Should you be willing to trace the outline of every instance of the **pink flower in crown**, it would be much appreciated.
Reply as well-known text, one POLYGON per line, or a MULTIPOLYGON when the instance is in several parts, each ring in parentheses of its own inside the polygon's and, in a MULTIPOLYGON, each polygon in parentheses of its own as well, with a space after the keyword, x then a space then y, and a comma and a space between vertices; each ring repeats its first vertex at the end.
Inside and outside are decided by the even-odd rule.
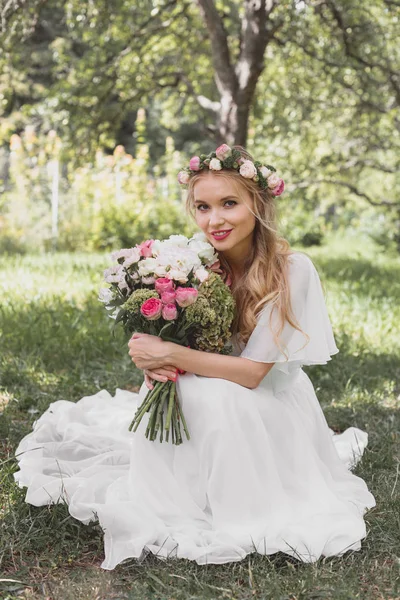
POLYGON ((162 316, 164 319, 169 321, 177 318, 177 309, 175 304, 164 304, 162 308, 162 316))
POLYGON ((220 161, 224 161, 224 160, 232 155, 232 151, 230 147, 226 144, 223 144, 217 148, 216 151, 216 156, 220 161))
POLYGON ((154 242, 154 240, 153 239, 149 239, 136 246, 139 249, 141 258, 142 257, 151 257, 152 255, 152 246, 154 242))
POLYGON ((280 179, 279 182, 276 187, 274 187, 271 191, 272 195, 274 196, 278 196, 282 194, 284 190, 284 183, 283 179, 280 179))
POLYGON ((176 298, 176 294, 175 290, 169 290, 162 293, 161 294, 161 300, 163 304, 170 304, 174 303, 176 298))
POLYGON ((155 288, 158 293, 161 294, 165 293, 165 292, 174 290, 174 284, 172 280, 168 278, 157 278, 155 281, 155 288))
POLYGON ((176 300, 177 304, 181 307, 185 307, 189 306, 195 302, 197 298, 198 294, 198 290, 194 288, 189 287, 183 288, 185 287, 178 287, 176 290, 176 300))
POLYGON ((189 165, 189 167, 192 171, 196 171, 200 170, 200 157, 198 156, 193 156, 190 160, 189 165))
POLYGON ((188 183, 190 178, 189 174, 185 171, 180 171, 178 174, 177 179, 178 177, 178 182, 181 184, 186 184, 188 183))
POLYGON ((156 320, 161 316, 162 312, 162 303, 160 299, 154 298, 150 298, 144 302, 141 306, 140 311, 143 316, 148 320, 156 320))

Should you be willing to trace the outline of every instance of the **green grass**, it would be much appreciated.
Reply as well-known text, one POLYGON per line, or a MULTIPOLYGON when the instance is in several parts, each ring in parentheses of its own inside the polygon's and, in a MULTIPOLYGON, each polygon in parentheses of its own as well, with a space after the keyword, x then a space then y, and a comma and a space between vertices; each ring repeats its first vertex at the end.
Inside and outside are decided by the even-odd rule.
POLYGON ((98 568, 103 559, 102 531, 98 524, 84 525, 70 516, 64 504, 36 508, 24 502, 25 492, 15 484, 12 475, 18 468, 13 455, 19 440, 30 431, 34 420, 56 399, 75 400, 104 388, 113 393, 116 387, 125 388, 139 385, 143 377, 132 365, 121 331, 113 338, 111 331, 112 323, 97 298, 102 271, 108 264, 108 255, 65 254, 41 256, 10 257, 2 260, 0 271, 0 458, 2 462, 0 474, 0 599, 52 597, 56 599, 151 598, 184 600, 210 598, 270 598, 274 600, 377 598, 400 598, 400 440, 400 258, 387 256, 368 241, 333 239, 324 247, 306 249, 319 270, 325 287, 328 307, 340 352, 327 365, 307 368, 330 426, 338 432, 352 425, 369 431, 369 444, 361 461, 354 472, 365 479, 378 504, 366 516, 368 534, 361 551, 324 559, 313 565, 302 564, 281 553, 266 557, 254 554, 238 563, 202 566, 183 560, 161 561, 150 554, 141 565, 129 560, 110 572, 98 568))

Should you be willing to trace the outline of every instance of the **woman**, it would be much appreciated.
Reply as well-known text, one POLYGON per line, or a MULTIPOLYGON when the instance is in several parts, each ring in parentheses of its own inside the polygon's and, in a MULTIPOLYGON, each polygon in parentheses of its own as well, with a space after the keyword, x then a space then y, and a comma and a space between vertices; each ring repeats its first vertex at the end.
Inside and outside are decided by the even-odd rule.
POLYGON ((14 475, 20 486, 28 486, 26 501, 36 505, 67 501, 71 515, 85 523, 97 518, 104 531, 105 559, 100 567, 110 570, 129 557, 142 559, 149 551, 161 558, 173 556, 193 560, 200 564, 239 561, 251 552, 270 554, 281 551, 305 562, 314 562, 321 556, 341 555, 350 550, 359 550, 366 531, 363 514, 376 503, 364 480, 349 471, 361 458, 369 436, 353 426, 338 436, 329 428, 304 365, 326 364, 337 351, 318 274, 308 255, 291 251, 288 242, 277 235, 275 224, 275 198, 283 191, 284 183, 267 167, 256 168, 252 157, 239 145, 240 159, 232 165, 229 146, 222 145, 210 160, 194 156, 179 181, 188 186, 187 207, 207 239, 217 249, 224 275, 228 277, 238 307, 233 329, 234 351, 230 357, 185 348, 150 335, 134 334, 129 343, 129 353, 137 367, 144 370, 145 380, 138 394, 118 389, 114 398, 105 389, 76 403, 60 400, 51 404, 17 448, 20 470, 14 475), (127 431, 135 408, 139 406, 153 381, 176 377, 177 368, 186 372, 177 377, 177 390, 192 437, 178 446, 150 441, 145 437, 146 417, 135 433, 127 431))

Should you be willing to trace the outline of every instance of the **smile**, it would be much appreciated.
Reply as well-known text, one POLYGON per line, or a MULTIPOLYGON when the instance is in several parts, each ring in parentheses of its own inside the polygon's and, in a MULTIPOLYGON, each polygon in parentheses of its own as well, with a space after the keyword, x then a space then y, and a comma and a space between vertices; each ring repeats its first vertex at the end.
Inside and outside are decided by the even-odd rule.
POLYGON ((216 239, 221 240, 219 239, 224 239, 231 233, 232 229, 231 230, 227 230, 217 233, 212 233, 211 235, 216 239))

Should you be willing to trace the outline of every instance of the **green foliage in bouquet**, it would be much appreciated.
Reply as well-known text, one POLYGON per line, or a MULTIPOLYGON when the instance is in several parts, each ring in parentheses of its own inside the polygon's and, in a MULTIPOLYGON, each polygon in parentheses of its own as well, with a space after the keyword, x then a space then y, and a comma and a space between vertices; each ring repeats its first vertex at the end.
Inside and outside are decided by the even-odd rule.
POLYGON ((199 287, 199 294, 195 303, 185 309, 185 318, 186 322, 191 324, 191 328, 189 336, 189 343, 191 347, 199 350, 224 354, 231 354, 231 344, 230 339, 231 333, 230 329, 235 313, 235 302, 230 290, 218 274, 211 272, 207 280, 202 283, 199 287))
POLYGON ((139 331, 152 334, 153 335, 157 335, 158 331, 154 332, 154 327, 153 323, 145 318, 141 313, 140 308, 145 301, 151 298, 158 298, 159 296, 155 290, 143 289, 138 289, 133 292, 125 302, 119 313, 116 321, 121 321, 127 334, 131 334, 132 332, 139 331))

